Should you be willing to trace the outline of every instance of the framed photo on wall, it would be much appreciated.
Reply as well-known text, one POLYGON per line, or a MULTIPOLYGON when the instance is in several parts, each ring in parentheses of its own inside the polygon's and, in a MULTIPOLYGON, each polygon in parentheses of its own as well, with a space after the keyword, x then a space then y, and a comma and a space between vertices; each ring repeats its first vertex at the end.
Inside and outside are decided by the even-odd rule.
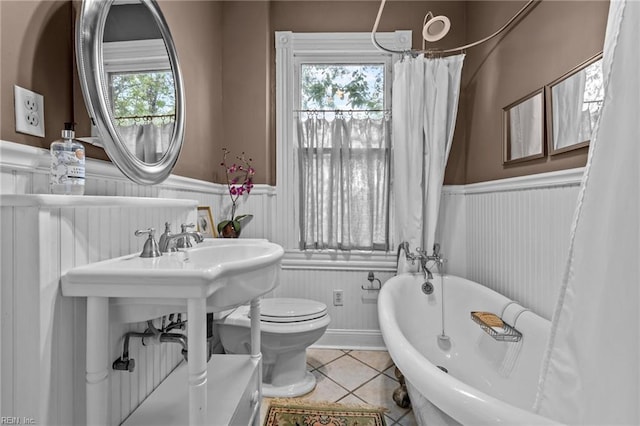
POLYGON ((544 90, 542 88, 503 108, 503 164, 509 164, 545 157, 544 134, 544 90))
POLYGON ((551 156, 557 154, 588 146, 600 115, 604 97, 604 79, 602 65, 602 53, 599 53, 578 66, 550 84, 546 88, 548 147, 551 156))
POLYGON ((211 209, 209 206, 199 206, 197 209, 197 231, 201 233, 205 238, 217 238, 218 236, 211 209))

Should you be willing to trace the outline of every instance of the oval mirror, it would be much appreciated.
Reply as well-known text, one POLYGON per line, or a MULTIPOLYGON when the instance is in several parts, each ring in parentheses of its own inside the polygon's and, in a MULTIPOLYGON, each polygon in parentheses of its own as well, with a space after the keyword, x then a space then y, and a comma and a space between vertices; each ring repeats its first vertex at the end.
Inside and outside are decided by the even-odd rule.
POLYGON ((160 183, 169 176, 179 156, 184 137, 184 97, 183 84, 176 51, 168 26, 160 9, 155 0, 83 0, 76 26, 76 50, 78 70, 84 99, 92 124, 96 127, 100 142, 111 160, 127 177, 137 183, 146 185, 160 183))

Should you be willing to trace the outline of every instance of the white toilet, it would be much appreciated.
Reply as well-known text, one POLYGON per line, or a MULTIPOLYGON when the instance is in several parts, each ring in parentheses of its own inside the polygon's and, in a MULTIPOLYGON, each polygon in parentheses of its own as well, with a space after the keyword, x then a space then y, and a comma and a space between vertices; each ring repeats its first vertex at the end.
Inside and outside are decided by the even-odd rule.
MULTIPOLYGON (((283 298, 269 298, 261 300, 260 306, 261 314, 261 349, 263 360, 263 395, 267 397, 293 397, 306 394, 315 388, 316 378, 306 370, 306 349, 323 335, 330 322, 327 307, 324 303, 305 299, 283 298)), ((244 305, 222 315, 216 322, 222 345, 227 354, 250 354, 250 329, 249 306, 244 305)))

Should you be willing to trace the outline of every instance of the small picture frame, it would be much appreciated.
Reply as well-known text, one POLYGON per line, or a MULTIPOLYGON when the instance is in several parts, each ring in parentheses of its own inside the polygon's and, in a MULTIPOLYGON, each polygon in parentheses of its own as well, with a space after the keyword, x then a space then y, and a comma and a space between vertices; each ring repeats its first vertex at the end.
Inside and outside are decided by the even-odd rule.
POLYGON ((554 155, 559 154, 588 146, 600 115, 604 99, 604 78, 602 66, 602 53, 599 53, 576 67, 547 86, 546 91, 547 137, 549 154, 554 155))
POLYGON ((544 132, 544 88, 540 88, 511 104, 503 108, 503 164, 511 164, 545 157, 544 132))
POLYGON ((197 231, 201 233, 205 238, 217 238, 218 236, 211 209, 209 206, 199 206, 197 209, 197 231))

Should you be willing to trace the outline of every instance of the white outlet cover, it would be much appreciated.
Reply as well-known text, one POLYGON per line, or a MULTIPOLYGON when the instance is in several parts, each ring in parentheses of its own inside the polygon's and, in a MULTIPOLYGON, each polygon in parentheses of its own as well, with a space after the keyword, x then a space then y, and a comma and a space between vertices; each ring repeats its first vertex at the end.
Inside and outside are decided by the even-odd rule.
POLYGON ((28 134, 40 137, 45 137, 44 114, 44 96, 16 85, 14 88, 14 107, 16 122, 16 132, 28 134))

